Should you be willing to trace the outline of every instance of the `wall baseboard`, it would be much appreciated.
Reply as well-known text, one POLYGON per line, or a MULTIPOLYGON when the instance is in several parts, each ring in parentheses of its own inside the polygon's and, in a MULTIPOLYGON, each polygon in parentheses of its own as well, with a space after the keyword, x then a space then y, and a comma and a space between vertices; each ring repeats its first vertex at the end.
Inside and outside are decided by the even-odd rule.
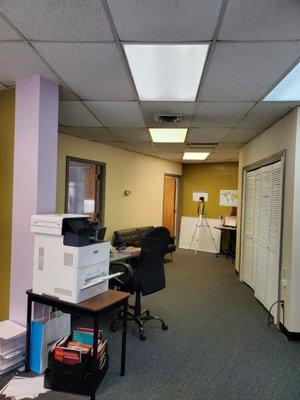
POLYGON ((283 334, 289 339, 287 340, 299 341, 300 339, 300 332, 290 332, 281 322, 280 324, 280 329, 283 334))

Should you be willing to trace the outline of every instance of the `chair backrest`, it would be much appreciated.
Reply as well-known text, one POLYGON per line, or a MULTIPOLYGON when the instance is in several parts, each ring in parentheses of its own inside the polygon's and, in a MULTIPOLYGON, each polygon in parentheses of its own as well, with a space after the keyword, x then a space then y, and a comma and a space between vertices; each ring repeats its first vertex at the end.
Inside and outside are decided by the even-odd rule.
POLYGON ((150 294, 159 291, 165 287, 164 259, 168 246, 170 235, 169 230, 163 227, 153 228, 152 231, 144 235, 141 239, 141 254, 140 254, 137 266, 137 271, 140 283, 141 292, 144 295, 150 294))

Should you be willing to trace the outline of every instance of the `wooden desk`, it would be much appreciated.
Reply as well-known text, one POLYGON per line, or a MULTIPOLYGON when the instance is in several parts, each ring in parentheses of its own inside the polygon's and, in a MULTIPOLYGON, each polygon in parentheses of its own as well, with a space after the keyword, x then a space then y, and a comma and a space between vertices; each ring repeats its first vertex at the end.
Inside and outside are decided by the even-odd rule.
POLYGON ((97 369, 97 351, 98 341, 99 317, 108 311, 123 305, 123 316, 122 344, 121 359, 121 375, 124 376, 125 372, 126 353, 127 315, 128 300, 129 294, 124 292, 119 291, 109 290, 94 297, 79 303, 72 303, 60 300, 54 297, 45 295, 40 295, 32 292, 32 290, 27 290, 27 323, 26 346, 26 352, 25 371, 29 371, 30 340, 32 311, 32 303, 35 302, 60 309, 64 312, 72 314, 76 314, 92 318, 94 322, 93 327, 94 331, 93 344, 93 359, 91 375, 91 391, 90 398, 94 400, 97 388, 95 382, 96 382, 95 378, 97 369))

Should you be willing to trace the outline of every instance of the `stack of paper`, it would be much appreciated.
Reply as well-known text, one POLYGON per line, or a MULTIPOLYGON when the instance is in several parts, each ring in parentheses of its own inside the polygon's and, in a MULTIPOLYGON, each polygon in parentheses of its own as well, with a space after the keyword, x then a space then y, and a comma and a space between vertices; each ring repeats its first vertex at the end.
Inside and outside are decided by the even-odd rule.
POLYGON ((4 321, 0 322, 0 375, 3 374, 24 364, 25 352, 25 342, 26 328, 23 327, 9 320, 4 321))
POLYGON ((33 398, 37 397, 40 393, 45 393, 49 390, 44 388, 44 376, 32 377, 33 378, 21 377, 17 376, 13 378, 9 382, 0 392, 0 394, 4 395, 13 399, 14 400, 18 400, 26 398, 33 398))

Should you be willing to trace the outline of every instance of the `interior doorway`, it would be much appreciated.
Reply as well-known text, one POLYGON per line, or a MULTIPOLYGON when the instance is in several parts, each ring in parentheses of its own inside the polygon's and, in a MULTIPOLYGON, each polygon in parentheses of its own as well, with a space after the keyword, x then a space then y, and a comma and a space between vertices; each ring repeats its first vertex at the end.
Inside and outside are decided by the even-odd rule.
POLYGON ((104 225, 104 194, 105 172, 105 165, 97 162, 69 157, 67 157, 66 174, 66 185, 65 208, 65 213, 78 214, 86 214, 90 215, 90 221, 97 222, 101 225, 104 225))
POLYGON ((163 212, 162 225, 167 228, 170 232, 171 236, 178 236, 178 229, 179 207, 179 187, 180 177, 178 176, 165 174, 164 179, 164 183, 163 206, 163 212))

